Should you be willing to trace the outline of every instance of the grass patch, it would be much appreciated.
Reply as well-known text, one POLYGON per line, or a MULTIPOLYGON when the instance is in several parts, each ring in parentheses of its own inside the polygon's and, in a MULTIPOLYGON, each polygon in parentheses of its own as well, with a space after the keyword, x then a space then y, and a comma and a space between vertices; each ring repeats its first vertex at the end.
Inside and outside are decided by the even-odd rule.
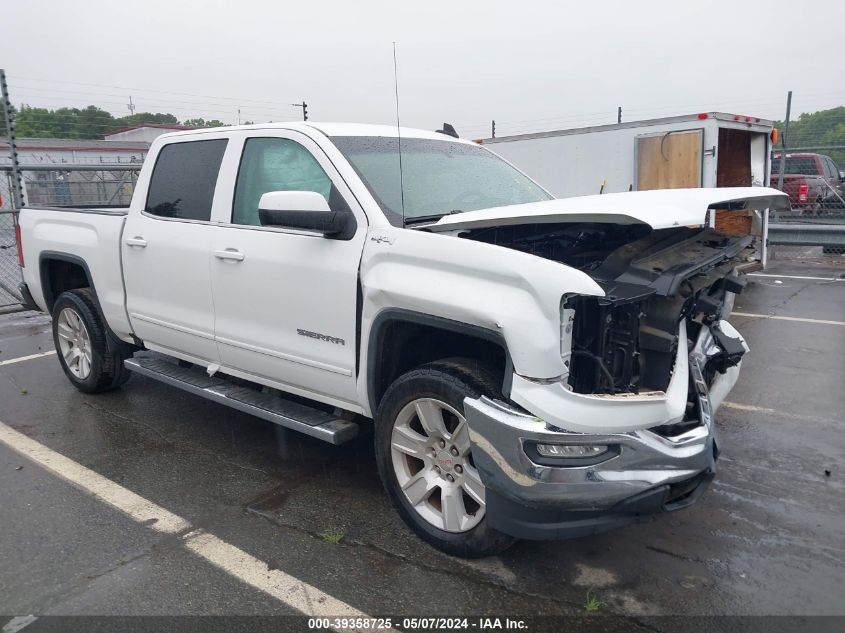
POLYGON ((329 529, 320 533, 319 535, 322 540, 328 543, 335 544, 340 544, 345 535, 343 531, 338 529, 329 529))
POLYGON ((584 607, 586 613, 594 613, 599 611, 604 604, 593 594, 590 589, 587 593, 585 602, 584 607))

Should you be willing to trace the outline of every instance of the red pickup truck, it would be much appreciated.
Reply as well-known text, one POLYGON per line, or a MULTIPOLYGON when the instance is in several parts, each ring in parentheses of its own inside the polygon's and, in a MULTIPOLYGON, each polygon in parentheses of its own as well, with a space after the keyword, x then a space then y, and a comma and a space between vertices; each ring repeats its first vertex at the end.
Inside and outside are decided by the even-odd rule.
MULTIPOLYGON (((814 213, 833 207, 845 207, 845 184, 836 165, 828 156, 812 153, 787 153, 782 191, 788 194, 793 209, 814 213)), ((772 162, 770 186, 778 188, 782 154, 774 154, 772 162)))

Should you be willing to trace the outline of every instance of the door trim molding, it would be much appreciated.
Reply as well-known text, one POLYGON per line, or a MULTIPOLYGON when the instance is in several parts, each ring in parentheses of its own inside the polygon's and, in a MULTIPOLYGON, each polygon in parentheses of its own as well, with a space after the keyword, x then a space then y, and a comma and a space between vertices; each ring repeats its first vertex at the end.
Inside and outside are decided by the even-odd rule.
POLYGON ((215 337, 215 340, 220 344, 238 348, 276 358, 311 367, 327 371, 349 377, 353 377, 353 371, 347 368, 305 358, 285 353, 222 337, 215 337))
POLYGON ((158 319, 134 312, 130 312, 130 316, 144 322, 174 330, 179 332, 188 334, 208 340, 214 340, 213 334, 158 319))

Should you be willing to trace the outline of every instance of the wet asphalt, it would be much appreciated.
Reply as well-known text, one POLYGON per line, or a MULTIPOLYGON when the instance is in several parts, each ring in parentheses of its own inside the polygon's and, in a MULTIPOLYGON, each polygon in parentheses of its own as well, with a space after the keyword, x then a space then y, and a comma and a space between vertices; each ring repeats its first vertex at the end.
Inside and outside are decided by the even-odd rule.
MULTIPOLYGON (((732 321, 752 346, 737 386, 716 418, 722 455, 709 493, 691 508, 597 536, 558 542, 523 542, 500 556, 475 562, 449 558, 417 540, 393 512, 379 483, 369 438, 336 448, 135 375, 123 389, 94 397, 77 392, 65 378, 54 355, 0 367, 0 421, 268 563, 369 614, 462 615, 499 614, 583 614, 588 595, 600 600, 600 612, 636 616, 678 614, 735 615, 845 615, 845 326, 736 316, 732 321), (321 535, 329 530, 343 533, 341 544, 328 543, 321 535)), ((0 614, 241 615, 291 613, 291 609, 194 556, 172 536, 155 533, 0 444, 0 614)), ((755 277, 737 301, 734 311, 845 322, 845 282, 755 277)), ((49 321, 44 315, 20 313, 0 316, 0 361, 52 349, 49 321)), ((774 261, 767 274, 843 276, 845 265, 774 261)))

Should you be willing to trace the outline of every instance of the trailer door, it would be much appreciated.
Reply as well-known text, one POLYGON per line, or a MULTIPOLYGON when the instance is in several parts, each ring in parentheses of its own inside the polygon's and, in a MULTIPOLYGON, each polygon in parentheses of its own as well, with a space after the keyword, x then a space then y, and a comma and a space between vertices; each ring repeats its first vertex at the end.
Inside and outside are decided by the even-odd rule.
POLYGON ((716 187, 751 186, 752 182, 751 157, 751 141, 752 135, 751 131, 724 128, 720 128, 718 136, 717 175, 716 187))
POLYGON ((696 188, 701 186, 702 170, 703 129, 695 129, 638 136, 636 140, 636 189, 640 191, 657 189, 696 188))

